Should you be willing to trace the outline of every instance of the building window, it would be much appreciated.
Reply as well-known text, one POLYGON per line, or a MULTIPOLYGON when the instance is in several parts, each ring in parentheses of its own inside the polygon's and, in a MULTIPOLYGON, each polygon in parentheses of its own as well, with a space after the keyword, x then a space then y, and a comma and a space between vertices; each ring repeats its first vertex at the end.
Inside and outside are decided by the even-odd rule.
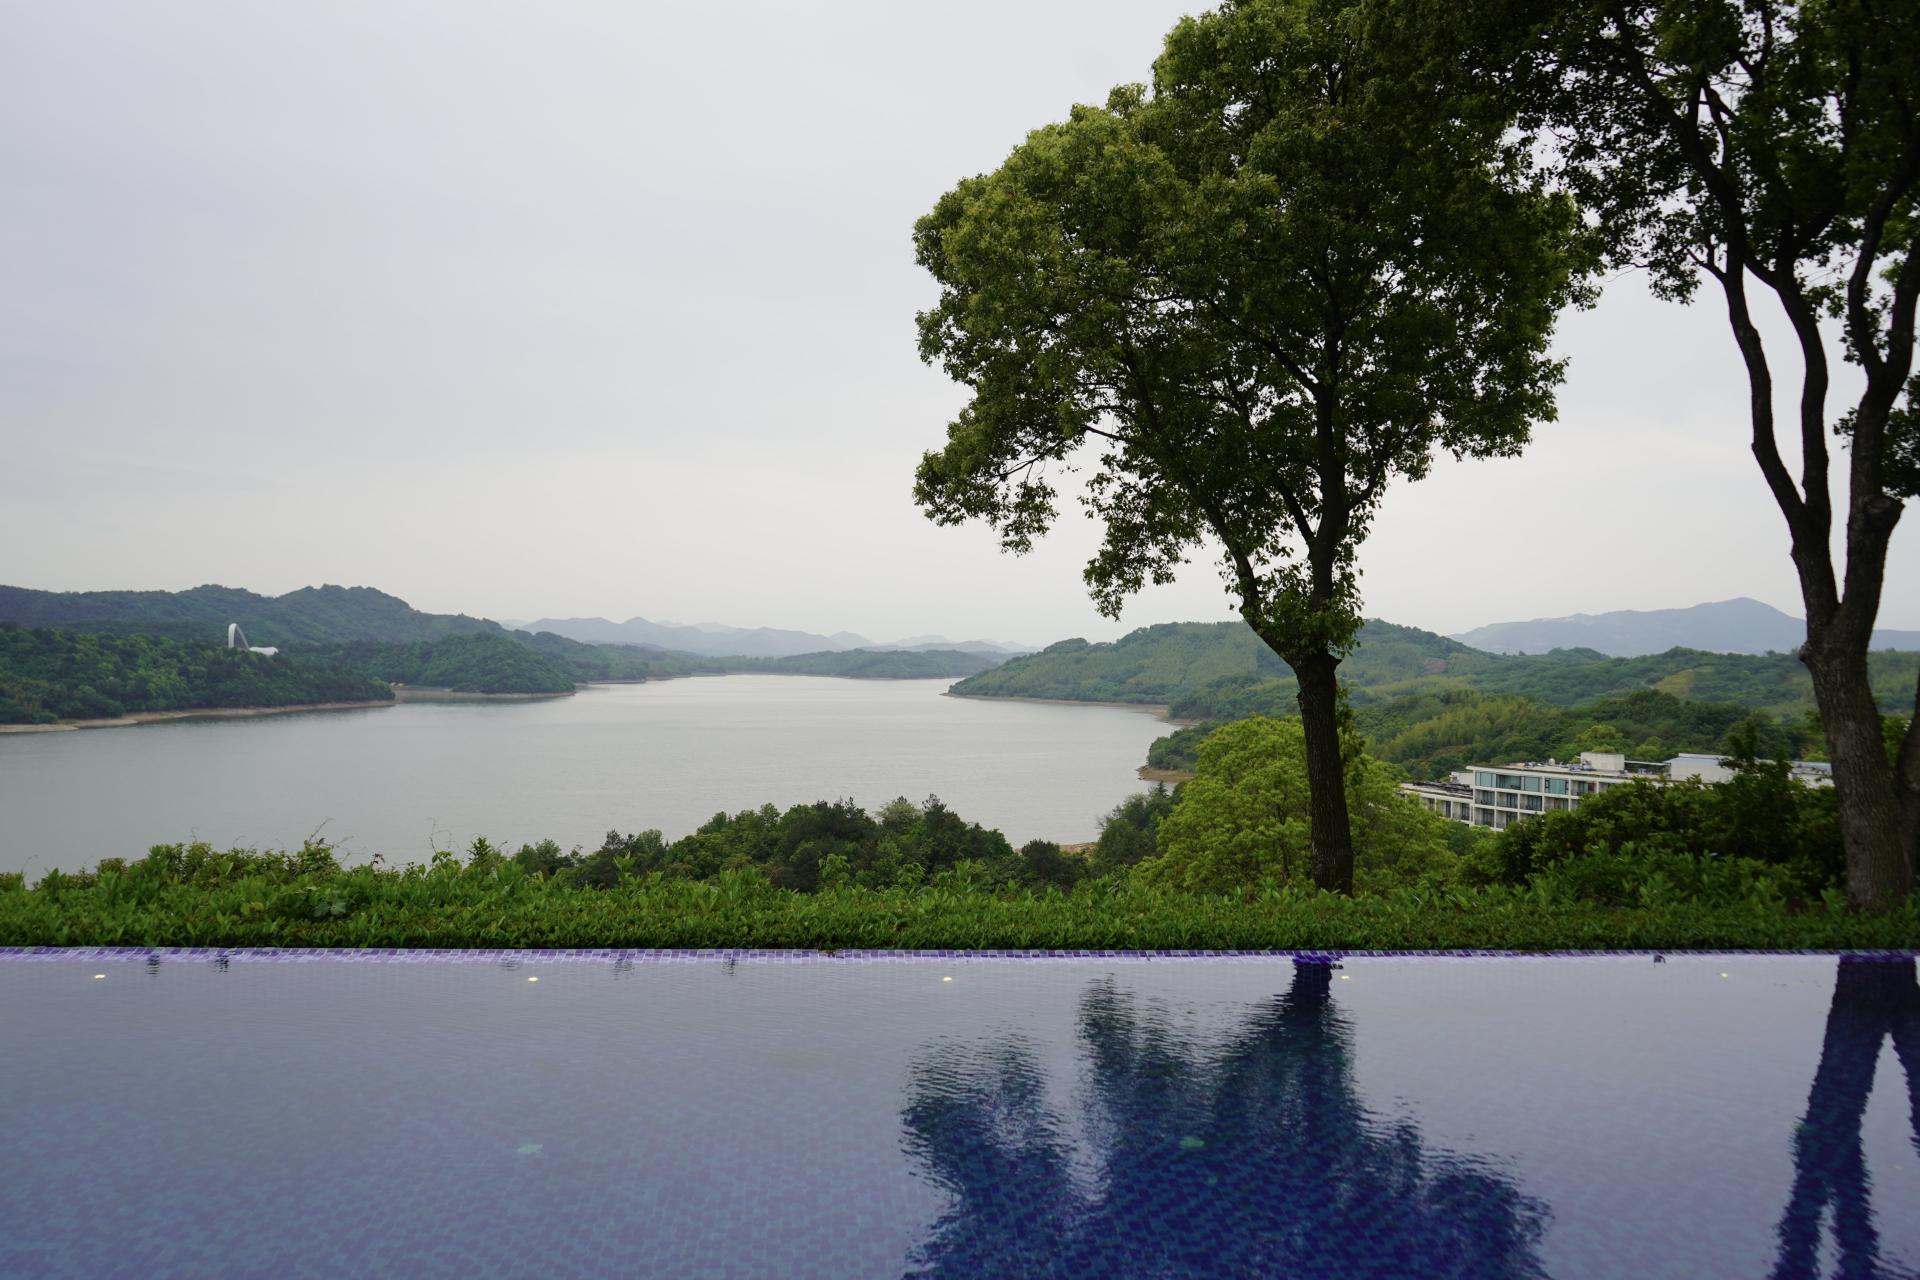
POLYGON ((1475 777, 1476 786, 1492 788, 1495 784, 1495 775, 1488 772, 1478 772, 1475 777))
POLYGON ((1540 811, 1543 806, 1542 798, 1535 795, 1523 795, 1521 799, 1521 808, 1534 811, 1540 811))
POLYGON ((1545 791, 1550 794, 1565 795, 1568 791, 1568 780, 1563 778, 1547 778, 1545 782, 1545 791))
POLYGON ((1482 808, 1476 811, 1474 821, 1476 825, 1487 826, 1493 825, 1494 819, 1494 810, 1482 808))
POLYGON ((1484 806, 1491 806, 1496 803, 1494 795, 1491 791, 1480 790, 1475 792, 1475 803, 1484 806))
POLYGON ((1509 809, 1518 808, 1518 797, 1512 793, 1502 792, 1498 796, 1498 805, 1502 808, 1509 809))
POLYGON ((1560 810, 1564 811, 1569 809, 1569 799, 1550 796, 1545 799, 1546 808, 1550 810, 1560 810))
POLYGON ((1523 787, 1525 791, 1537 793, 1542 790, 1542 780, 1537 777, 1528 776, 1522 779, 1523 787))

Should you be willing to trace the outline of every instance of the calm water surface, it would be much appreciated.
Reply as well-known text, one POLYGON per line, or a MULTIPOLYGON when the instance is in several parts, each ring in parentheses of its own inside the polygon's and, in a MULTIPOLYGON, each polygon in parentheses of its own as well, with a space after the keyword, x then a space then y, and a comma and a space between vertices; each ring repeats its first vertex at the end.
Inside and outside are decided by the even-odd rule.
POLYGON ((1909 1089, 1920 1089, 1920 998, 1912 960, 1721 956, 1506 960, 1076 958, 1044 961, 660 956, 275 961, 140 953, 38 960, 0 952, 0 1062, 9 1119, 0 1152, 0 1275, 44 1277, 645 1277, 1173 1280, 1254 1277, 1629 1280, 1912 1276, 1920 1258, 1920 1157, 1909 1089))
POLYGON ((73 869, 104 856, 139 856, 153 843, 202 838, 221 846, 293 846, 318 827, 354 855, 423 862, 434 847, 462 846, 481 833, 498 843, 543 839, 596 848, 607 831, 658 828, 677 839, 718 812, 850 797, 870 810, 903 795, 918 802, 935 793, 965 818, 1001 830, 1017 845, 1038 837, 1069 843, 1096 838, 1095 818, 1144 785, 1135 776, 1151 741, 1174 727, 1141 710, 944 697, 951 680, 879 681, 744 675, 583 688, 571 697, 530 701, 409 703, 383 708, 155 723, 127 728, 0 736, 0 871, 73 869))

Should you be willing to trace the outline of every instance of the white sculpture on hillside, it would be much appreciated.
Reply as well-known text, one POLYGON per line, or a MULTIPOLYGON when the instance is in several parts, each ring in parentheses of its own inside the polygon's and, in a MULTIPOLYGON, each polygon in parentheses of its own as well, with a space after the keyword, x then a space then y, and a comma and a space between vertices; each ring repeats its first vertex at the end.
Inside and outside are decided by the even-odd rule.
POLYGON ((253 652, 270 656, 278 654, 278 647, 263 647, 251 646, 248 642, 238 623, 230 623, 227 642, 227 648, 244 647, 253 652))

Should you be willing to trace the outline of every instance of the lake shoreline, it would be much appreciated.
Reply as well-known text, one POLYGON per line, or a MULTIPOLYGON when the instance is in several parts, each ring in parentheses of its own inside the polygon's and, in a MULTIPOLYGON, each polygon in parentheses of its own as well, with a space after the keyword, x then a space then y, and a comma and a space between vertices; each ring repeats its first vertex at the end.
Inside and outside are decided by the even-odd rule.
POLYGON ((1167 714, 1171 704, 1042 698, 1006 695, 974 694, 959 694, 948 692, 944 696, 964 699, 990 701, 1012 701, 1048 705, 1107 707, 1152 712, 1163 722, 1188 725, 1202 721, 1174 718, 1167 714))
POLYGON ((399 699, 300 704, 274 707, 196 708, 130 713, 120 717, 85 720, 64 720, 51 724, 23 725, 0 725, 0 734, 52 732, 134 726, 139 724, 198 718, 244 718, 292 712, 394 706, 399 699))
POLYGON ((533 692, 485 693, 416 686, 395 686, 395 702, 461 701, 482 700, 515 701, 532 699, 570 697, 576 692, 578 688, 563 691, 533 692))

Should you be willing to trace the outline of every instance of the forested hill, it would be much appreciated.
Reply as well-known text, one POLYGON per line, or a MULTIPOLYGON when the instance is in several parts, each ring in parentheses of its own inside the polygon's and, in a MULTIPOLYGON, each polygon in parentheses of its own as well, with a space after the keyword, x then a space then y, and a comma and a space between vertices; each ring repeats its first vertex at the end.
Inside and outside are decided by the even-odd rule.
POLYGON ((572 693, 576 683, 572 671, 506 634, 452 634, 411 644, 381 645, 360 642, 327 646, 302 646, 289 649, 286 655, 295 663, 313 667, 336 667, 380 681, 462 692, 495 694, 572 693))
MULTIPOLYGON (((1370 619, 1361 632, 1359 647, 1341 664, 1340 675, 1357 707, 1385 699, 1471 689, 1490 694, 1514 694, 1562 708, 1650 688, 1689 700, 1739 703, 1780 716, 1800 716, 1814 705, 1805 667, 1791 655, 1712 654, 1683 648, 1645 657, 1615 659, 1587 649, 1559 650, 1543 655, 1496 655, 1429 632, 1370 619)), ((963 681, 952 692, 965 695, 1170 704, 1175 718, 1228 720, 1253 712, 1292 714, 1294 683, 1291 672, 1242 622, 1209 624, 1163 624, 1138 630, 1111 644, 1068 640, 963 681)), ((1910 713, 1920 653, 1876 652, 1870 661, 1884 711, 1910 713)))
POLYGON ((207 585, 180 592, 144 591, 50 592, 0 585, 0 620, 26 627, 57 627, 69 630, 142 631, 170 635, 173 639, 224 640, 227 624, 238 622, 254 645, 332 644, 349 642, 410 643, 456 633, 506 633, 498 623, 464 615, 420 613, 400 599, 369 587, 310 586, 274 598, 241 589, 207 585))
POLYGON ((132 712, 299 705, 330 702, 390 700, 393 694, 384 683, 332 667, 300 666, 286 658, 145 634, 109 635, 43 629, 29 630, 0 621, 0 724, 51 723, 58 719, 114 718, 132 712))

